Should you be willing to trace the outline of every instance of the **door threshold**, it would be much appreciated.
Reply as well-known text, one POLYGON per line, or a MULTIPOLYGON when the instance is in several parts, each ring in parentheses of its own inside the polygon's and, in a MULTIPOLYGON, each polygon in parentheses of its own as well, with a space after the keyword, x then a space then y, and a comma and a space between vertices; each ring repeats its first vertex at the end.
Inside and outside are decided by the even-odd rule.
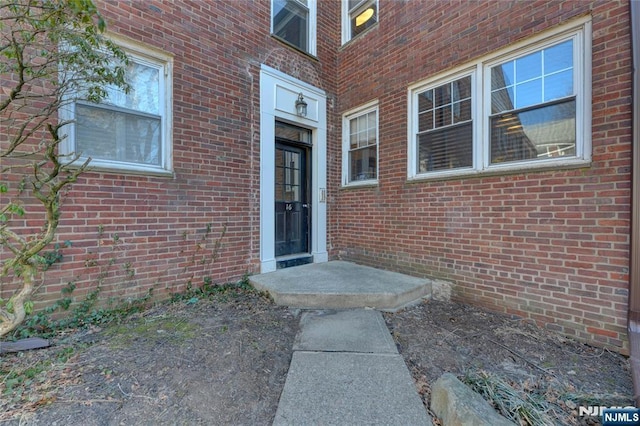
POLYGON ((280 269, 312 263, 313 263, 313 255, 306 253, 299 253, 290 255, 282 256, 276 258, 276 269, 280 269))

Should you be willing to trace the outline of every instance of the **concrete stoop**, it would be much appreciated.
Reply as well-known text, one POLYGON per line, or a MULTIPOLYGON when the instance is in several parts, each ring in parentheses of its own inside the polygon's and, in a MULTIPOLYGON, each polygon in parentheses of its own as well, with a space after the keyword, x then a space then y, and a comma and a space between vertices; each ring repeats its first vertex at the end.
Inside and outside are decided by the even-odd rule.
POLYGON ((388 331, 380 312, 372 310, 357 310, 304 312, 301 321, 301 328, 296 339, 292 360, 273 424, 278 426, 319 424, 324 425, 432 425, 431 421, 417 393, 413 380, 388 331))
POLYGON ((283 269, 250 277, 251 284, 259 290, 268 292, 278 305, 307 309, 336 309, 373 308, 386 311, 394 311, 418 302, 431 294, 432 281, 342 261, 331 261, 331 262, 311 264, 283 269))

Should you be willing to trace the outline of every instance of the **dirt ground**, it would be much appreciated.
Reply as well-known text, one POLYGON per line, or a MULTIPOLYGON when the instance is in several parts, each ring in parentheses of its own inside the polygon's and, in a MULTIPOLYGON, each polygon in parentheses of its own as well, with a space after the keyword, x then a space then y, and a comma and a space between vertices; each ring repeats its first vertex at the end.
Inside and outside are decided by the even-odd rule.
POLYGON ((74 355, 65 363, 57 363, 44 377, 34 380, 33 387, 25 387, 21 400, 10 402, 8 396, 17 397, 16 393, 1 396, 0 420, 14 419, 7 424, 60 425, 270 425, 274 416, 291 358, 291 350, 299 321, 288 309, 276 307, 263 297, 252 293, 240 292, 218 300, 183 301, 156 307, 142 314, 135 315, 122 324, 62 336, 50 349, 2 355, 2 363, 32 365, 45 356, 57 361, 64 348, 75 347, 74 355))
POLYGON ((614 406, 633 406, 633 390, 628 359, 616 353, 579 343, 542 329, 530 323, 465 305, 446 302, 429 301, 416 307, 394 314, 385 314, 387 325, 415 380, 424 403, 429 406, 432 385, 444 372, 450 372, 461 378, 465 376, 496 377, 527 396, 546 410, 546 420, 540 419, 534 424, 600 424, 599 419, 579 416, 579 407, 591 405, 614 406))
MULTIPOLYGON (((241 292, 213 300, 190 300, 161 305, 131 317, 120 324, 66 333, 53 340, 50 348, 13 354, 2 354, 0 360, 0 423, 10 425, 119 425, 196 424, 269 425, 273 420, 291 357, 293 341, 298 328, 299 312, 274 306, 268 299, 254 293, 241 292)), ((617 398, 620 403, 631 404, 632 387, 627 359, 611 352, 577 343, 539 329, 532 325, 459 304, 430 301, 396 314, 384 314, 387 324, 416 381, 416 386, 428 407, 431 384, 444 372, 451 372, 461 377, 468 371, 489 371, 530 392, 544 391, 546 398, 553 401, 554 424, 597 424, 593 419, 579 418, 576 409, 582 402, 594 405, 617 398)))

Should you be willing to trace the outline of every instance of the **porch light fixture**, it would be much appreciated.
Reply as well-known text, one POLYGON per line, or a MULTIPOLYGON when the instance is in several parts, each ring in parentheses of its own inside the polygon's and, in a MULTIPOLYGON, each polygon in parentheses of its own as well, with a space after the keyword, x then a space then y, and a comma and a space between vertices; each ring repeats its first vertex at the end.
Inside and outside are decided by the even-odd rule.
POLYGON ((374 14, 374 9, 372 8, 368 8, 355 18, 355 22, 356 26, 360 26, 364 24, 370 20, 374 14))
POLYGON ((299 93, 298 97, 295 103, 296 113, 298 116, 305 117, 307 116, 307 104, 304 100, 303 95, 302 93, 299 93))

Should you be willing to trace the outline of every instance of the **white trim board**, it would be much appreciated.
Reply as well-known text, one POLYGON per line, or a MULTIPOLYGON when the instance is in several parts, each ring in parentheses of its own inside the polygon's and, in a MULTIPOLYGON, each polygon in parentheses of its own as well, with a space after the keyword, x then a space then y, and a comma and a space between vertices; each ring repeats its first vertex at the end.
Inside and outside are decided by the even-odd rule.
POLYGON ((260 273, 276 271, 275 244, 275 121, 280 120, 312 130, 312 166, 311 189, 312 196, 311 205, 311 253, 315 263, 329 261, 326 246, 327 220, 326 215, 326 190, 327 160, 326 147, 327 143, 326 96, 325 91, 265 65, 262 65, 260 75, 260 266, 260 273), (295 102, 300 92, 308 104, 306 117, 296 116, 295 102))

